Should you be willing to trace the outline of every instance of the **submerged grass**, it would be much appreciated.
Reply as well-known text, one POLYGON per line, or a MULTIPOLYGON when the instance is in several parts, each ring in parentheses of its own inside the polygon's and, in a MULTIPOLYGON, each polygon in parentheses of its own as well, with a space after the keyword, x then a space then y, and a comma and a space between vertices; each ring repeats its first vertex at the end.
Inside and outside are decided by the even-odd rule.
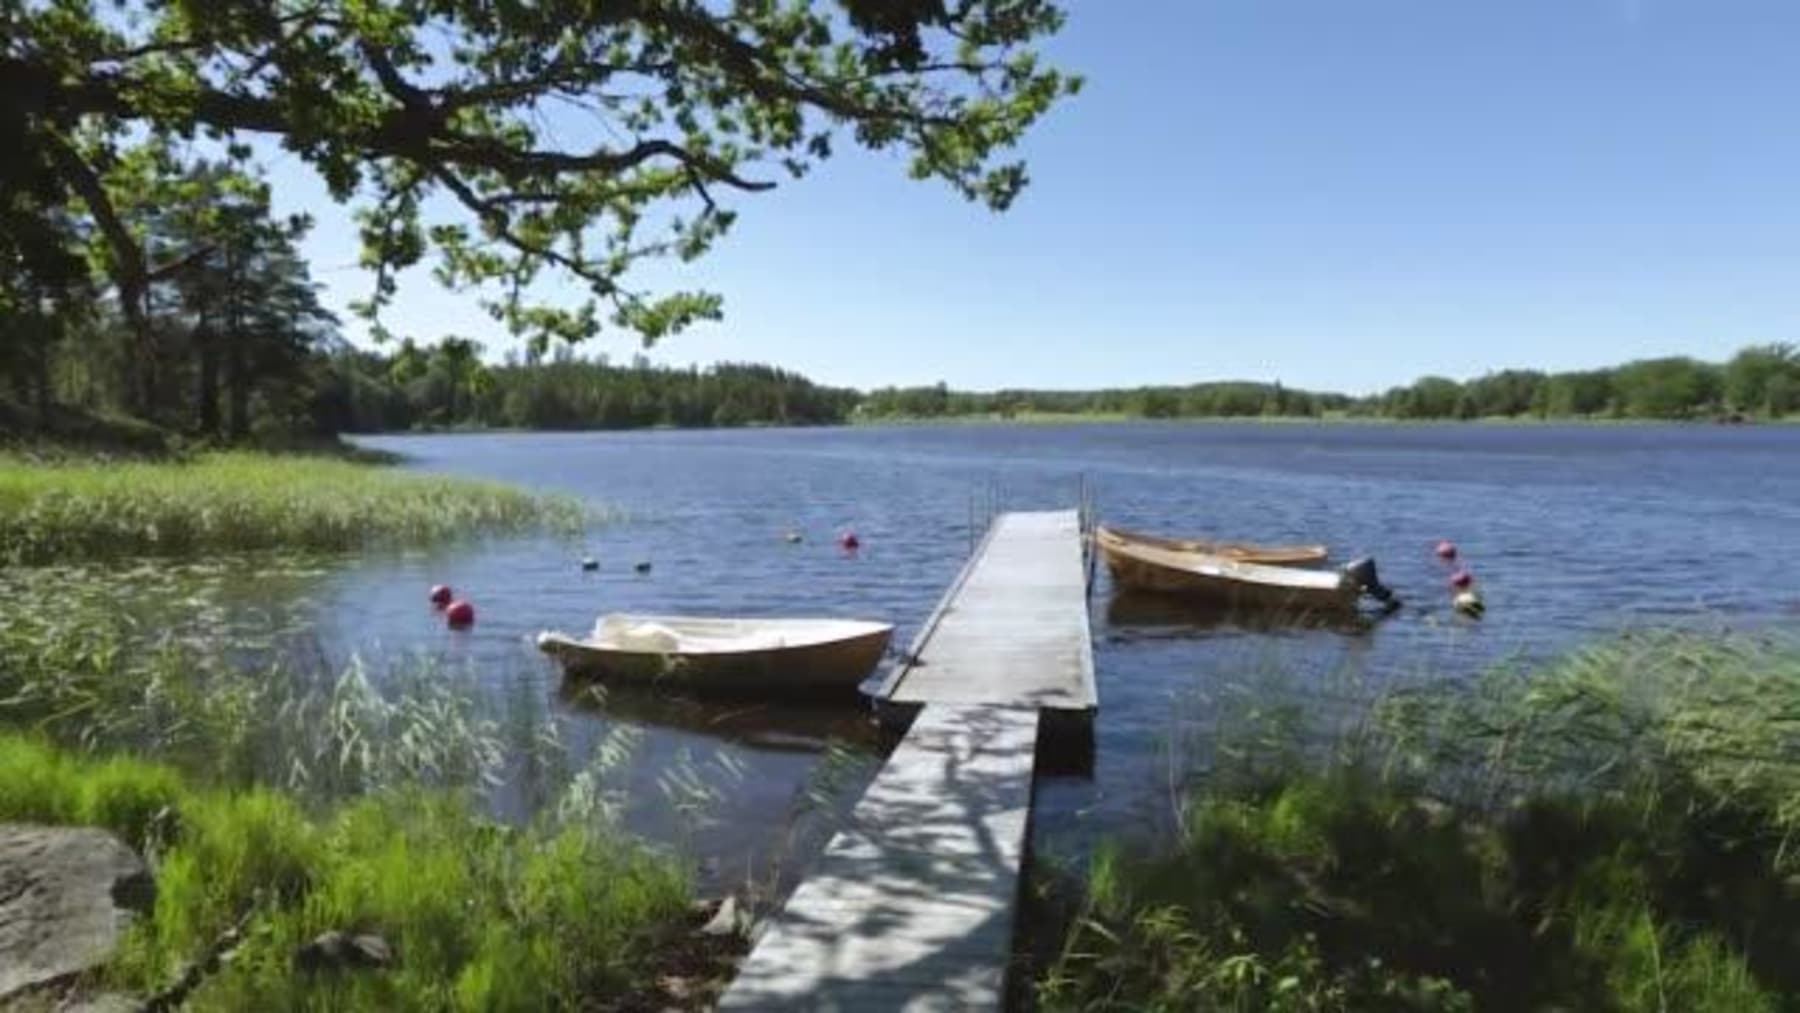
POLYGON ((1093 860, 1060 950, 1036 983, 1039 1004, 1053 1010, 1417 1009, 1778 1010, 1800 1005, 1800 854, 1800 645, 1784 640, 1668 634, 1624 638, 1536 671, 1501 670, 1473 683, 1390 693, 1324 750, 1303 750, 1244 726, 1227 737, 1247 744, 1213 750, 1210 769, 1178 790, 1175 838, 1155 847, 1110 845, 1093 860))
POLYGON ((438 541, 481 531, 547 526, 575 529, 585 520, 581 508, 568 500, 538 497, 494 483, 422 475, 338 458, 229 452, 206 454, 184 461, 42 463, 0 455, 0 563, 30 563, 113 554, 157 554, 275 548, 325 550, 438 541))
POLYGON ((0 734, 0 820, 106 826, 152 858, 158 883, 154 911, 134 926, 120 956, 106 972, 108 986, 156 995, 233 929, 240 929, 234 954, 186 1000, 195 1009, 311 1009, 474 1010, 602 1007, 641 989, 662 941, 688 911, 688 878, 680 865, 645 851, 596 820, 544 821, 522 829, 490 824, 452 793, 405 790, 375 794, 325 812, 309 812, 288 796, 265 789, 196 789, 170 768, 136 759, 77 759, 31 736, 0 734), (295 957, 304 944, 327 930, 377 934, 392 947, 395 963, 381 972, 308 971, 295 957))

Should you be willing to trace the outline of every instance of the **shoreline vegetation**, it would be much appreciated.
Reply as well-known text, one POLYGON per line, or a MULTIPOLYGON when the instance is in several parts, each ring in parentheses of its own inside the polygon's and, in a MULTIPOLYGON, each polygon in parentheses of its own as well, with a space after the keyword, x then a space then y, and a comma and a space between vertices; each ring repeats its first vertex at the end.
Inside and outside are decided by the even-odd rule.
POLYGON ((586 521, 584 508, 570 500, 532 495, 496 483, 418 474, 361 461, 310 455, 271 455, 238 451, 203 453, 188 459, 110 462, 76 459, 48 462, 0 455, 0 527, 8 532, 0 563, 33 563, 118 555, 154 555, 266 549, 343 550, 381 545, 424 544, 493 531, 545 528, 575 531, 586 521))
POLYGON ((453 340, 434 347, 405 343, 390 356, 360 350, 330 360, 340 414, 319 425, 354 432, 472 430, 593 430, 968 421, 1027 423, 1127 421, 1141 419, 1312 421, 1771 421, 1800 417, 1800 350, 1781 344, 1745 347, 1725 364, 1680 357, 1643 360, 1608 369, 1563 373, 1508 369, 1463 382, 1433 376, 1371 396, 1288 389, 1278 382, 1221 382, 1088 390, 957 391, 943 385, 862 391, 817 385, 797 374, 765 366, 725 363, 707 369, 656 367, 640 357, 627 364, 578 357, 565 348, 549 359, 511 359, 500 365, 482 365, 475 350, 453 340))
POLYGON ((1501 669, 1471 682, 1392 691, 1335 727, 1313 709, 1250 692, 1220 705, 1210 723, 1174 745, 1170 832, 1159 840, 1116 841, 1102 848, 1075 880, 1038 877, 1039 903, 1061 912, 1066 931, 1039 950, 1034 999, 1048 1011, 1571 1009, 1745 1011, 1789 1009, 1800 995, 1800 970, 1792 960, 1800 933, 1800 710, 1800 642, 1748 636, 1661 633, 1629 635, 1530 671, 1501 669))
POLYGON ((344 433, 559 431, 734 428, 935 422, 1080 423, 1139 420, 1375 422, 1430 421, 1531 423, 1698 422, 1800 422, 1800 349, 1786 343, 1745 347, 1724 364, 1677 357, 1633 361, 1610 369, 1557 373, 1511 369, 1462 382, 1431 376, 1369 396, 1291 389, 1279 383, 1233 381, 1086 390, 958 391, 943 385, 865 390, 824 386, 788 370, 748 363, 722 363, 704 369, 654 366, 640 356, 625 364, 578 356, 566 345, 551 355, 484 363, 479 345, 450 337, 433 346, 406 341, 386 352, 356 349, 341 343, 309 354, 305 383, 248 403, 246 420, 228 432, 183 417, 178 406, 133 415, 105 393, 60 394, 35 413, 0 398, 0 446, 86 446, 129 453, 155 453, 194 441, 197 445, 328 446, 344 433))
POLYGON ((334 399, 348 407, 337 423, 347 431, 465 428, 538 430, 729 427, 918 421, 1084 422, 1141 419, 1248 420, 1763 421, 1800 415, 1800 350, 1781 344, 1748 347, 1719 365, 1681 357, 1637 361, 1610 369, 1554 374, 1508 369, 1464 382, 1433 376, 1368 397, 1285 388, 1281 383, 1221 382, 1090 390, 956 391, 944 385, 862 391, 816 385, 800 375, 764 366, 725 363, 705 370, 657 367, 640 358, 627 365, 582 359, 565 350, 547 360, 518 360, 486 367, 461 345, 404 346, 390 356, 358 351, 335 360, 342 387, 358 394, 334 399))
POLYGON ((102 827, 154 861, 156 894, 152 911, 135 924, 99 984, 137 995, 161 995, 186 967, 230 939, 230 961, 201 980, 186 1005, 198 1009, 312 1009, 467 1010, 575 1008, 594 996, 653 998, 660 951, 689 918, 691 888, 682 865, 633 845, 599 821, 544 819, 522 828, 490 823, 458 792, 396 789, 331 806, 307 805, 291 794, 263 787, 203 788, 167 765, 122 755, 90 757, 59 750, 27 735, 0 732, 0 821, 102 827), (327 932, 372 934, 388 947, 392 963, 373 972, 307 974, 295 969, 307 944, 327 932))
POLYGON ((98 973, 46 998, 50 1005, 99 990, 160 997, 201 968, 185 1009, 700 1009, 744 945, 739 937, 696 933, 711 911, 694 901, 695 871, 687 857, 640 842, 619 824, 619 779, 630 760, 630 735, 583 758, 566 744, 560 718, 539 702, 489 697, 470 672, 419 659, 370 671, 357 661, 335 672, 307 653, 233 638, 203 604, 174 602, 168 616, 134 614, 103 570, 81 579, 64 568, 46 582, 18 569, 0 618, 0 820, 111 829, 148 862, 157 885, 152 908, 132 924, 116 954, 98 973), (307 944, 331 932, 377 937, 393 956, 389 966, 323 973, 309 970, 307 944), (500 798, 525 806, 523 821, 495 818, 500 798), (227 963, 207 960, 222 946, 232 953, 227 963))
MULTIPOLYGON (((1637 633, 1528 668, 1504 666, 1474 681, 1391 689, 1361 709, 1318 709, 1288 688, 1224 679, 1197 708, 1172 707, 1168 834, 1106 842, 1074 879, 1045 861, 1030 875, 1045 916, 1022 929, 1037 958, 1022 983, 1042 1010, 1571 1008, 1775 1011, 1800 994, 1791 956, 1800 916, 1800 643, 1767 634, 1637 633)), ((0 615, 0 820, 105 826, 146 855, 158 875, 158 900, 93 986, 155 995, 228 934, 240 940, 232 960, 200 980, 191 1008, 443 1009, 706 1006, 747 946, 740 936, 699 937, 690 857, 649 847, 616 825, 618 749, 603 746, 584 764, 568 752, 548 715, 496 713, 469 679, 435 668, 327 675, 280 662, 250 665, 206 629, 168 628, 145 649, 141 627, 100 593, 59 582, 0 615), (399 953, 395 966, 337 975, 303 974, 294 955, 321 932, 373 933, 399 953), (486 801, 503 781, 530 785, 532 819, 512 825, 490 819, 486 801)))

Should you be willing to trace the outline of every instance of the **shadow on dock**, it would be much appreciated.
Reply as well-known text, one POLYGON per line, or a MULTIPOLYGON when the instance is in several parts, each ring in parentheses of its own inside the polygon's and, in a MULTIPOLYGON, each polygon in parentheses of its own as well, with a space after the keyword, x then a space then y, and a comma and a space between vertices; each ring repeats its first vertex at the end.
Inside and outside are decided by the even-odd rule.
POLYGON ((934 707, 911 729, 810 874, 774 921, 719 1007, 725 1010, 857 1009, 997 1009, 1004 989, 1030 805, 1037 714, 1027 709, 934 707))

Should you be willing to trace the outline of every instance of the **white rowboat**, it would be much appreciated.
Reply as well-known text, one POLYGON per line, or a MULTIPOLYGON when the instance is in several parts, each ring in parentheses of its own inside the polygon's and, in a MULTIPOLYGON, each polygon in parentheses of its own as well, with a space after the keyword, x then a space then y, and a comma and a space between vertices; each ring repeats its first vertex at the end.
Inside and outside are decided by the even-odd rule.
POLYGON ((610 614, 600 618, 591 634, 581 639, 550 631, 538 634, 537 647, 562 664, 567 674, 642 683, 738 696, 850 696, 881 660, 893 632, 891 624, 843 619, 732 618, 610 614))

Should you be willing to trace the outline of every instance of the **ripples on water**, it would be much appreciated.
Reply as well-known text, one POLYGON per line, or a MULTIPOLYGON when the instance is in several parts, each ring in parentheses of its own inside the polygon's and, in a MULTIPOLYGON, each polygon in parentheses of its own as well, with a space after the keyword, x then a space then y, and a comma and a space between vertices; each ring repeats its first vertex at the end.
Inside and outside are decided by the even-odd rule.
POLYGON ((773 847, 814 785, 828 741, 871 756, 879 746, 854 711, 726 707, 617 695, 599 707, 574 708, 528 641, 542 627, 585 630, 600 611, 857 616, 895 621, 903 644, 954 575, 971 545, 972 500, 998 488, 1005 509, 1073 507, 1083 477, 1094 486, 1103 518, 1140 530, 1332 544, 1337 559, 1370 553, 1409 607, 1369 630, 1230 622, 1152 600, 1114 599, 1103 575, 1092 602, 1100 704, 1092 778, 1044 778, 1039 784, 1038 847, 1071 849, 1097 831, 1136 827, 1167 808, 1165 752, 1175 722, 1237 686, 1271 680, 1320 706, 1396 679, 1464 677, 1510 655, 1542 656, 1633 624, 1794 622, 1800 589, 1785 556, 1800 539, 1800 428, 1124 424, 396 437, 366 442, 407 456, 411 467, 495 478, 622 509, 628 519, 581 540, 531 538, 340 561, 254 586, 236 580, 211 608, 302 611, 327 655, 427 652, 475 669, 498 694, 533 699, 566 715, 578 751, 619 725, 642 729, 628 787, 633 824, 711 857, 713 874, 730 880, 745 850, 773 847), (1489 602, 1488 619, 1476 625, 1450 615, 1443 567, 1429 551, 1440 537, 1458 541, 1489 602), (423 600, 426 586, 445 581, 475 600, 481 619, 470 633, 448 634, 423 600), (715 779, 704 826, 672 816, 671 770, 702 770, 715 779), (855 529, 864 548, 852 557, 835 548, 837 533, 855 529), (591 552, 602 560, 598 573, 582 573, 577 560, 591 552))

